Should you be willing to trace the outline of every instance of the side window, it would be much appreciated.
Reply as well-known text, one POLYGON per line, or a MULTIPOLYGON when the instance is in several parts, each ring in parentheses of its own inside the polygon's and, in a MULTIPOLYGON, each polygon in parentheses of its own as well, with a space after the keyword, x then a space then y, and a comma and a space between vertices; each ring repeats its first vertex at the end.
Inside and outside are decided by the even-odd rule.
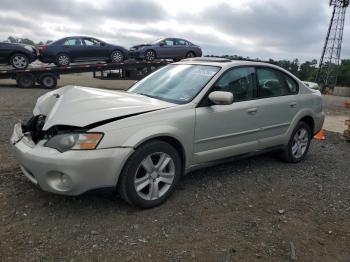
POLYGON ((175 41, 175 45, 177 45, 186 46, 187 44, 185 40, 178 39, 176 40, 175 41))
POLYGON ((233 94, 235 102, 240 101, 252 99, 256 98, 256 80, 255 69, 252 67, 245 67, 233 69, 223 74, 223 75, 214 85, 213 91, 223 91, 230 92, 233 94))
POLYGON ((165 46, 173 46, 174 45, 174 41, 170 39, 166 39, 164 42, 165 46))
POLYGON ((258 94, 259 92, 259 97, 271 97, 282 96, 291 94, 289 86, 287 85, 286 76, 285 74, 276 70, 268 68, 257 68, 258 81, 259 87, 258 94))
POLYGON ((82 41, 80 39, 74 38, 69 39, 65 40, 64 45, 75 46, 80 46, 82 45, 82 41))

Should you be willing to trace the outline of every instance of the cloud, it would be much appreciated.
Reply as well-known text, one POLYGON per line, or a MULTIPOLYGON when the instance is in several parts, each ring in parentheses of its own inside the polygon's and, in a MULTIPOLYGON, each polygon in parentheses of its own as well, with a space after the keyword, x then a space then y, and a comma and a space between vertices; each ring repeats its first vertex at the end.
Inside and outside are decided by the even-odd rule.
MULTIPOLYGON (((157 38, 169 36, 185 38, 197 44, 201 45, 205 54, 235 54, 252 57, 280 59, 297 57, 302 60, 315 58, 319 58, 323 45, 331 13, 331 9, 326 2, 322 3, 318 0, 295 0, 291 1, 269 0, 231 0, 164 0, 160 1, 150 0, 52 0, 28 0, 24 1, 2 0, 0 7, 0 39, 4 39, 11 35, 33 39, 39 41, 53 40, 68 35, 89 35, 129 47, 135 44, 146 42, 157 38)), ((350 48, 343 44, 343 57, 350 56, 350 48)), ((350 36, 350 27, 344 31, 344 44, 350 36)))

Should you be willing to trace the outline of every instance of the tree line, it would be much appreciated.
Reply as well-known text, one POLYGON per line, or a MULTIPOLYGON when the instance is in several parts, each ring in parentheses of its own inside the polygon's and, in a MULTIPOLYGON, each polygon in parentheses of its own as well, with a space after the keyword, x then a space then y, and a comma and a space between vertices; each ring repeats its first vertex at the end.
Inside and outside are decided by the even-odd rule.
MULTIPOLYGON (((310 61, 306 61, 302 63, 297 59, 291 60, 276 60, 270 59, 266 61, 262 60, 258 58, 253 59, 249 57, 244 57, 236 55, 230 55, 216 56, 210 55, 206 57, 217 57, 224 58, 232 60, 241 60, 263 62, 270 63, 281 67, 287 70, 296 76, 303 81, 315 82, 318 69, 318 63, 316 59, 310 61)), ((342 59, 338 69, 338 77, 337 86, 346 86, 350 87, 350 59, 342 59)))

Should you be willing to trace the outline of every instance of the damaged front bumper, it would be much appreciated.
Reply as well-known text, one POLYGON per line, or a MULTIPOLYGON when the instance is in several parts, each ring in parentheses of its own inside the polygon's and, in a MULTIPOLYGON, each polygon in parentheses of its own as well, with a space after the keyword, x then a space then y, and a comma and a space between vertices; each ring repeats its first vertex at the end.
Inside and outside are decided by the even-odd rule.
POLYGON ((121 171, 127 159, 133 152, 134 148, 115 148, 88 150, 72 150, 61 153, 55 149, 49 148, 44 146, 45 140, 34 143, 29 134, 23 134, 21 123, 15 125, 11 140, 16 158, 20 164, 21 169, 25 176, 33 183, 40 187, 42 190, 58 194, 69 195, 79 195, 88 191, 100 188, 115 187, 121 171))

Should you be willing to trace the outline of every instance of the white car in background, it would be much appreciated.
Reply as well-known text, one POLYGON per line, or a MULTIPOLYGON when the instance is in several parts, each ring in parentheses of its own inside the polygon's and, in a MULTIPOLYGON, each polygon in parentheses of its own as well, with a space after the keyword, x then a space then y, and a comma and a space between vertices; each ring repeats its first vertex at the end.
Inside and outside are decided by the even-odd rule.
POLYGON ((198 58, 185 60, 163 67, 137 83, 125 92, 103 90, 85 87, 67 86, 47 93, 39 98, 33 112, 34 116, 26 124, 16 124, 11 140, 16 157, 25 176, 32 182, 44 190, 54 193, 68 195, 78 195, 94 189, 107 188, 117 189, 125 201, 138 207, 147 208, 161 204, 170 196, 182 175, 197 168, 232 158, 246 156, 272 150, 279 150, 286 161, 295 163, 301 161, 307 153, 313 135, 321 129, 324 119, 320 92, 308 88, 296 77, 279 67, 270 64, 219 59, 198 58))
POLYGON ((302 82, 308 87, 315 90, 320 90, 320 88, 318 84, 314 82, 310 82, 304 81, 302 82))

